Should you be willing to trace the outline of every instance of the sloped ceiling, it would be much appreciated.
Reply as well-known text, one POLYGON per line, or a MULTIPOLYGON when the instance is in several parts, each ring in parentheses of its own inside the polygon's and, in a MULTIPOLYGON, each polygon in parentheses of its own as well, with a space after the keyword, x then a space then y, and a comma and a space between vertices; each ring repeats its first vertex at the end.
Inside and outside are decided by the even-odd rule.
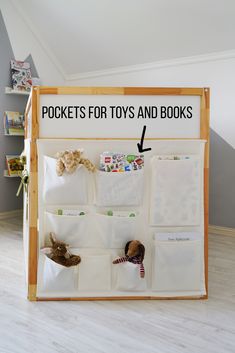
POLYGON ((11 0, 16 8, 24 18, 30 28, 41 40, 51 52, 59 64, 66 76, 79 74, 92 71, 103 70, 125 66, 143 64, 158 61, 235 49, 235 0, 222 1, 214 0, 70 0, 11 0))

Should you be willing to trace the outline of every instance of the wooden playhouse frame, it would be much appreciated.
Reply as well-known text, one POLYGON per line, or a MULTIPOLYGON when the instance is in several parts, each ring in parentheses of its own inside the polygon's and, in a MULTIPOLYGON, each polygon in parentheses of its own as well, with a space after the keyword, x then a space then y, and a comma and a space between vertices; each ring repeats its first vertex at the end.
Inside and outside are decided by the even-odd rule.
MULTIPOLYGON (((38 257, 38 164, 37 141, 40 137, 39 132, 39 117, 40 95, 137 95, 141 96, 150 95, 169 95, 200 96, 200 135, 199 139, 206 140, 205 148, 204 169, 204 254, 206 294, 198 298, 192 297, 175 297, 166 299, 206 299, 208 295, 208 197, 209 183, 208 179, 209 173, 209 126, 210 92, 209 88, 163 88, 141 87, 33 87, 26 107, 25 116, 25 140, 29 147, 28 160, 28 167, 30 174, 28 192, 28 199, 24 204, 24 214, 28 213, 28 221, 24 218, 24 237, 26 244, 26 269, 27 275, 28 297, 29 301, 52 300, 96 300, 139 299, 165 299, 167 298, 143 296, 139 297, 134 296, 126 297, 97 297, 79 298, 75 297, 67 298, 41 298, 37 297, 37 279, 38 257)), ((88 135, 87 139, 92 140, 88 135)))

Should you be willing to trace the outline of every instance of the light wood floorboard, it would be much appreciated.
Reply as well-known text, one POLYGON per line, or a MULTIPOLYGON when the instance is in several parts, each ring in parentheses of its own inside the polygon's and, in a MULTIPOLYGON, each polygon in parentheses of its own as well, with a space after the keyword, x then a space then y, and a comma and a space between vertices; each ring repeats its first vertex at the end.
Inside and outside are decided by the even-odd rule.
POLYGON ((214 235, 209 238, 209 301, 141 301, 99 302, 27 302, 24 281, 24 275, 21 222, 19 219, 7 219, 0 222, 0 237, 1 241, 0 254, 0 353, 122 353, 134 353, 138 352, 149 353, 214 353, 235 352, 235 237, 214 235))

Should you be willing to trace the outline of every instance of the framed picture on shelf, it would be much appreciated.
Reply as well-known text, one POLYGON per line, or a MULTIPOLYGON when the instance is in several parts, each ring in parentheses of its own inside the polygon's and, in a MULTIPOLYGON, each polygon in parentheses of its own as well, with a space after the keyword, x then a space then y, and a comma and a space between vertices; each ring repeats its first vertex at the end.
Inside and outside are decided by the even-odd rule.
POLYGON ((12 88, 17 91, 30 91, 32 85, 32 81, 30 65, 28 62, 13 60, 12 59, 10 63, 11 67, 12 83, 12 88))
POLYGON ((13 176, 20 175, 22 172, 24 168, 24 167, 20 160, 20 156, 18 155, 6 155, 6 163, 7 171, 9 176, 13 176))
POLYGON ((5 111, 4 114, 4 131, 5 135, 9 135, 22 136, 24 135, 24 115, 19 112, 9 111, 5 111))

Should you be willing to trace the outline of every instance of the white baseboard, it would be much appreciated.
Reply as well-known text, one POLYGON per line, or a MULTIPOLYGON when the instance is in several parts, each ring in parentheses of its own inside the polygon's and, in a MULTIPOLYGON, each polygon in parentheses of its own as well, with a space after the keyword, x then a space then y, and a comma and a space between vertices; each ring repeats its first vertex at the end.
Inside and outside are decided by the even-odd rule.
POLYGON ((16 209, 18 210, 14 210, 6 212, 0 212, 0 220, 6 219, 9 218, 19 217, 23 216, 23 209, 16 209))
POLYGON ((222 226, 209 225, 209 234, 213 234, 229 236, 235 236, 235 228, 221 227, 222 226))

